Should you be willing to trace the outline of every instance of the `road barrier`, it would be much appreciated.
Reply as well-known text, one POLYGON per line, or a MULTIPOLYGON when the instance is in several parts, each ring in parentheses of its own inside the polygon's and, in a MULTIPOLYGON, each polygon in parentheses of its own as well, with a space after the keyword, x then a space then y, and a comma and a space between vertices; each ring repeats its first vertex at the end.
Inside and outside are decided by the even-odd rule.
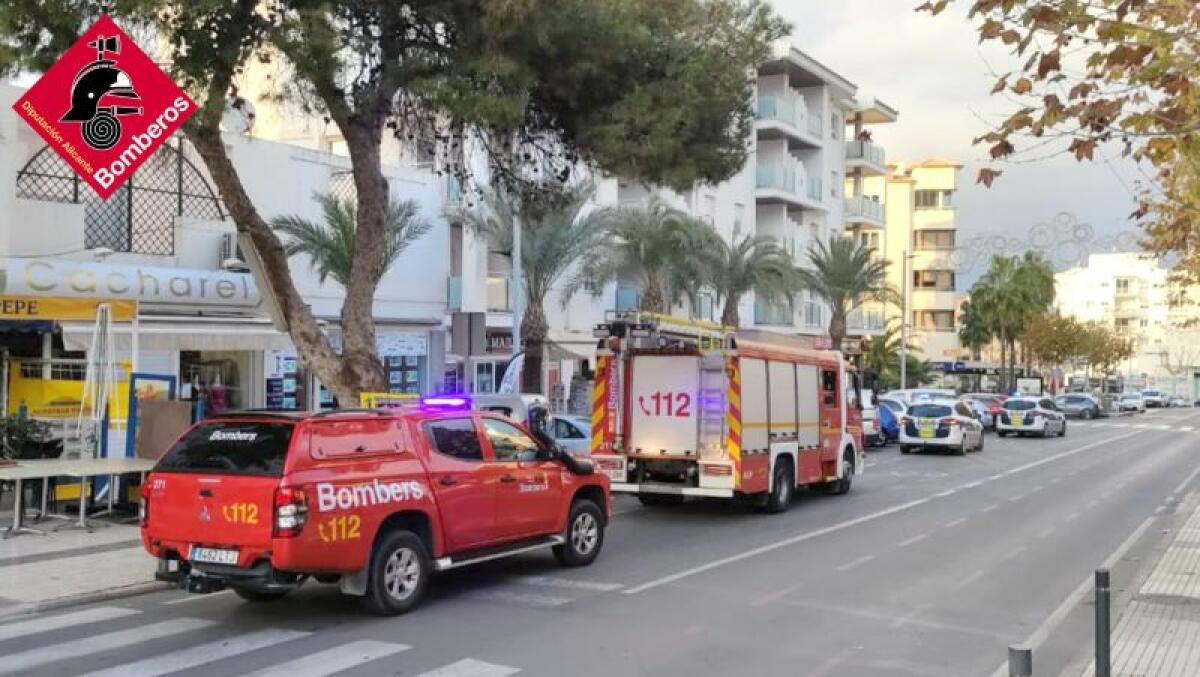
POLYGON ((1101 568, 1095 571, 1095 677, 1110 677, 1111 670, 1110 643, 1111 626, 1110 615, 1111 594, 1110 589, 1110 573, 1108 569, 1101 568))
POLYGON ((1033 673, 1032 662, 1032 649, 1026 646, 1020 645, 1010 645, 1008 648, 1008 657, 1009 673, 1010 677, 1032 677, 1033 673))

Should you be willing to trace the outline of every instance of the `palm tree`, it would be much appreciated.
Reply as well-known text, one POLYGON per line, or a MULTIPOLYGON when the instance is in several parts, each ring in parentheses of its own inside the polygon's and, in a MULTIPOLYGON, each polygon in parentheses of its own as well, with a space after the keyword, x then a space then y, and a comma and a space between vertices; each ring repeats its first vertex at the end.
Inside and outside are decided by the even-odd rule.
POLYGON ((839 349, 846 334, 846 321, 849 314, 866 302, 871 301, 890 303, 898 302, 899 296, 887 281, 887 261, 872 258, 872 249, 860 245, 850 238, 831 237, 827 243, 819 241, 810 246, 808 255, 812 267, 799 269, 800 284, 826 303, 831 308, 828 331, 833 348, 839 349))
POLYGON ((648 312, 663 313, 682 296, 695 296, 703 282, 703 258, 701 254, 711 241, 707 226, 655 196, 643 205, 610 207, 601 210, 597 217, 602 224, 603 240, 585 260, 579 272, 567 287, 569 293, 584 287, 592 287, 597 295, 605 284, 627 274, 638 276, 641 288, 640 309, 648 312))
MULTIPOLYGON (((901 347, 901 333, 899 323, 887 322, 882 334, 866 337, 862 347, 862 366, 867 382, 877 381, 880 386, 891 387, 899 382, 899 370, 901 347)), ((908 346, 908 353, 916 352, 911 342, 908 346)))
MULTIPOLYGON (((275 218, 272 223, 276 230, 285 236, 284 250, 289 257, 305 253, 309 258, 322 284, 330 277, 344 286, 348 285, 355 254, 355 233, 357 221, 357 206, 354 200, 344 199, 328 194, 314 194, 323 212, 320 224, 299 215, 288 215, 275 218)), ((377 272, 376 282, 382 277, 405 249, 413 242, 429 232, 431 224, 418 216, 418 205, 412 199, 396 203, 390 201, 387 211, 386 229, 387 237, 381 244, 386 250, 383 269, 377 272)))
MULTIPOLYGON (((605 214, 597 209, 583 215, 591 190, 579 189, 547 209, 520 209, 522 229, 521 254, 525 309, 520 323, 525 355, 521 381, 523 392, 542 392, 542 368, 545 342, 549 331, 544 304, 551 290, 581 258, 601 245, 605 236, 602 224, 605 214)), ((493 248, 512 257, 514 219, 520 202, 495 191, 484 191, 477 209, 452 211, 448 216, 461 222, 488 239, 493 248)), ((565 292, 562 300, 564 305, 573 293, 565 292)))
POLYGON ((968 299, 961 304, 961 313, 959 317, 959 329, 958 334, 960 343, 971 351, 973 359, 980 360, 982 347, 989 345, 993 339, 992 333, 978 307, 968 299))
POLYGON ((768 302, 779 297, 789 297, 799 289, 797 270, 790 255, 775 238, 765 235, 748 235, 732 245, 710 228, 711 242, 701 254, 704 264, 704 280, 714 289, 717 301, 724 303, 721 321, 725 326, 736 327, 740 326, 739 303, 749 291, 768 302))
POLYGON ((1010 387, 1015 379, 1017 341, 1029 322, 1049 309, 1054 299, 1054 284, 1053 269, 1045 259, 1033 252, 1027 252, 1021 257, 993 256, 987 271, 972 288, 970 300, 990 334, 1000 340, 1002 368, 1007 365, 1008 377, 1006 387, 1010 387))

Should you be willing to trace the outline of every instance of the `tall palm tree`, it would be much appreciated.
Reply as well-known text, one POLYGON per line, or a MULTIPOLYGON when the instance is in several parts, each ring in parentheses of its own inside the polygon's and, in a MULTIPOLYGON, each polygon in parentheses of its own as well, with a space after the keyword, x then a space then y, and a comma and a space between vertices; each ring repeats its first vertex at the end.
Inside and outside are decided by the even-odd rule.
POLYGON ((1008 379, 1005 387, 1011 387, 1015 380, 1017 341, 1029 322, 1049 309, 1054 299, 1054 285, 1053 270, 1049 263, 1037 253, 1027 252, 1021 257, 993 256, 985 273, 972 288, 970 301, 977 310, 989 332, 1001 342, 1001 367, 1007 366, 1008 379))
POLYGON ((826 303, 830 309, 828 333, 833 347, 839 350, 846 333, 847 316, 867 301, 899 303, 899 296, 887 281, 887 261, 872 258, 872 249, 860 245, 850 238, 832 237, 826 242, 817 241, 810 246, 808 254, 812 269, 802 267, 798 273, 801 285, 826 303))
POLYGON ((604 285, 624 274, 638 276, 641 288, 640 309, 649 312, 663 313, 681 296, 694 296, 703 283, 703 260, 702 253, 711 240, 706 226, 655 195, 646 204, 605 208, 596 216, 603 225, 603 242, 584 260, 580 270, 568 286, 568 292, 588 286, 598 292, 604 285))
MULTIPOLYGON (((355 233, 357 221, 357 206, 354 200, 344 199, 328 194, 315 194, 314 199, 318 201, 322 212, 321 223, 296 215, 288 215, 275 218, 272 223, 276 230, 285 236, 284 250, 289 257, 305 253, 309 258, 322 284, 330 277, 344 286, 348 285, 355 254, 355 233)), ((386 238, 380 245, 386 249, 383 269, 377 272, 376 282, 382 277, 405 249, 413 242, 429 232, 431 224, 418 216, 418 205, 412 199, 387 205, 386 238)))
MULTIPOLYGON (((514 216, 520 213, 522 227, 521 258, 525 304, 521 327, 525 358, 521 381, 524 392, 542 393, 542 369, 545 343, 549 329, 545 311, 545 302, 552 289, 581 258, 601 245, 605 237, 602 221, 606 217, 602 211, 596 210, 583 214, 591 191, 581 188, 569 194, 566 199, 544 209, 521 209, 519 201, 503 193, 489 190, 484 192, 476 209, 452 211, 448 216, 461 222, 489 240, 494 249, 513 257, 514 216)), ((563 295, 563 303, 569 300, 573 290, 563 295)))
MULTIPOLYGON (((899 370, 901 347, 901 328, 897 322, 888 322, 882 334, 866 337, 862 347, 862 367, 868 383, 876 381, 880 387, 892 387, 899 383, 899 370)), ((917 352, 915 347, 910 342, 907 347, 909 353, 917 352)))
POLYGON ((961 344, 971 351, 973 359, 979 360, 982 348, 990 344, 994 337, 979 308, 968 299, 963 302, 960 309, 958 338, 961 344))
POLYGON ((781 297, 789 297, 799 289, 799 277, 791 256, 774 237, 763 235, 748 235, 732 245, 710 228, 712 242, 700 253, 704 264, 704 280, 715 292, 717 301, 724 304, 721 321, 725 326, 736 327, 740 326, 739 303, 749 291, 768 301, 781 297))

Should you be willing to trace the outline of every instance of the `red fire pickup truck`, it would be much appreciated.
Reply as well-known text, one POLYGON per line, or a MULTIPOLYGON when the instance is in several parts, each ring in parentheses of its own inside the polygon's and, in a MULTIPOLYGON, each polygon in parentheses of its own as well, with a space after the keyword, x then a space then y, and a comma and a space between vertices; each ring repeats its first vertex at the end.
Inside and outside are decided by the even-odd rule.
POLYGON ((229 587, 246 600, 265 601, 282 597, 310 578, 339 585, 343 593, 362 597, 369 609, 382 614, 406 613, 419 603, 434 572, 549 547, 563 566, 589 565, 600 552, 610 511, 609 481, 585 460, 576 459, 512 421, 495 414, 461 409, 462 401, 444 398, 406 409, 345 411, 311 414, 245 412, 208 419, 192 427, 163 456, 144 485, 140 532, 145 548, 159 560, 157 577, 201 594, 229 587))

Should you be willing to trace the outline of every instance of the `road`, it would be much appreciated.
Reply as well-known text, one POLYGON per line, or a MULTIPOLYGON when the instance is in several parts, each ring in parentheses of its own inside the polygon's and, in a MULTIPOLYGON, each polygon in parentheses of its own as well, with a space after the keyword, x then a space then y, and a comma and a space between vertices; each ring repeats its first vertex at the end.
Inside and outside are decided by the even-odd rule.
POLYGON ((990 675, 1003 663, 1007 645, 1035 636, 1038 674, 1058 674, 1089 642, 1091 617, 1072 595, 1095 567, 1116 555, 1134 563, 1157 544, 1155 520, 1165 519, 1195 485, 1200 466, 1200 410, 1181 409, 1072 424, 1063 439, 1001 439, 989 434, 985 451, 965 457, 899 454, 895 447, 870 452, 868 469, 845 497, 801 494, 789 513, 769 517, 715 502, 651 509, 621 497, 601 559, 588 569, 560 570, 547 552, 451 573, 440 578, 425 606, 409 616, 383 619, 365 615, 332 587, 313 585, 282 601, 264 605, 245 604, 229 593, 195 597, 171 591, 36 616, 0 625, 0 670, 29 675, 156 674, 185 670, 187 675, 278 674, 418 675, 422 677, 502 677, 506 675, 853 675, 990 675))

